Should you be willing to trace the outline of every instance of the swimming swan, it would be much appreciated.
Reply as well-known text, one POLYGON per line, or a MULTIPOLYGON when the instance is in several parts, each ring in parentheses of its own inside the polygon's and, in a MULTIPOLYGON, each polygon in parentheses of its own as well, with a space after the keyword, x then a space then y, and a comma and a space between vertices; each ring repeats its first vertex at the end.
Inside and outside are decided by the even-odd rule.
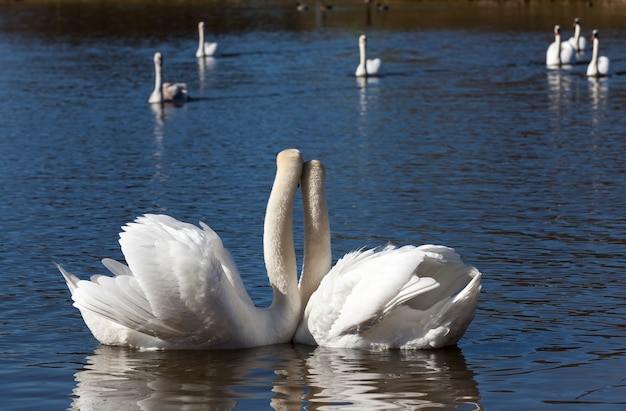
POLYGON ((359 38, 360 62, 355 72, 355 77, 360 77, 377 76, 382 74, 381 66, 381 62, 380 58, 372 59, 366 59, 366 51, 367 39, 365 35, 361 35, 359 38))
POLYGON ((608 57, 604 56, 598 56, 599 52, 599 39, 598 30, 593 30, 592 38, 593 46, 592 53, 592 57, 587 69, 586 75, 590 77, 597 77, 608 76, 610 73, 610 61, 608 57))
POLYGON ((577 53, 584 52, 587 48, 587 43, 585 37, 581 35, 581 21, 579 18, 575 18, 574 25, 575 32, 573 37, 569 37, 568 41, 574 48, 577 53))
POLYGON ((551 43, 546 52, 546 66, 553 68, 559 68, 565 65, 572 65, 576 63, 576 53, 574 47, 568 42, 561 42, 561 30, 559 24, 554 27, 555 42, 551 43))
POLYGON ((305 163, 301 184, 304 207, 305 233, 304 258, 299 287, 302 299, 303 314, 294 338, 296 343, 338 348, 357 348, 379 350, 437 348, 458 343, 474 316, 480 290, 481 273, 473 267, 465 265, 452 248, 432 245, 395 247, 390 245, 381 249, 358 250, 348 253, 331 268, 330 231, 324 188, 325 171, 322 162, 313 160, 305 163))
POLYGON ((162 53, 156 51, 154 55, 155 77, 155 87, 149 98, 148 103, 155 104, 169 102, 177 103, 184 102, 189 100, 189 96, 187 92, 187 85, 184 83, 175 83, 163 82, 162 73, 163 58, 162 53))
POLYGON ((278 153, 276 175, 267 206, 263 238, 266 269, 273 291, 273 301, 269 308, 256 308, 248 295, 230 254, 223 245, 218 235, 205 224, 200 223, 200 228, 165 215, 144 215, 124 227, 119 241, 128 266, 107 258, 102 262, 115 276, 95 275, 90 280, 82 280, 58 266, 71 292, 74 303, 94 336, 101 344, 124 346, 141 349, 226 349, 261 346, 291 341, 301 315, 292 227, 293 202, 302 171, 302 156, 298 150, 292 149, 278 153))
POLYGON ((198 24, 199 40, 199 44, 195 56, 199 58, 206 57, 210 57, 215 55, 217 50, 218 42, 212 42, 212 43, 204 41, 204 36, 205 26, 204 22, 199 22, 198 24))

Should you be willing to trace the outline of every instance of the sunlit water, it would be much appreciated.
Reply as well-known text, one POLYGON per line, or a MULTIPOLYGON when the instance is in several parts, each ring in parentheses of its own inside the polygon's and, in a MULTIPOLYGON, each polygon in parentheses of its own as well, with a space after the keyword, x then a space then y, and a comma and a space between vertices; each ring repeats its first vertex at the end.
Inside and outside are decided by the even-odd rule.
MULTIPOLYGON (((363 3, 338 3, 331 12, 296 13, 289 2, 230 5, 179 4, 171 6, 136 3, 125 6, 0 4, 0 170, 1 201, 0 296, 0 394, 4 409, 231 409, 419 409, 620 410, 626 403, 626 161, 625 116, 626 99, 625 8, 575 5, 478 6, 470 2, 394 4, 387 13, 367 12, 363 3), (98 261, 106 256, 122 260, 117 241, 119 226, 146 212, 164 212, 184 221, 210 223, 233 254, 254 301, 263 306, 272 298, 262 263, 261 234, 265 203, 273 177, 275 153, 287 147, 298 147, 306 157, 325 161, 335 258, 354 248, 384 244, 433 243, 454 246, 464 259, 484 272, 483 291, 476 317, 457 348, 417 353, 375 353, 282 346, 227 352, 176 352, 142 353, 97 345, 77 312, 53 260, 84 278, 105 271, 98 261), (585 33, 597 27, 617 75, 597 82, 584 77, 585 64, 568 71, 547 71, 543 64, 553 25, 560 22, 568 38, 576 16, 582 17, 585 33), (153 85, 152 55, 156 49, 164 52, 166 81, 186 81, 195 101, 182 107, 151 108, 147 101, 153 85), (352 77, 358 61, 357 36, 367 32, 371 57, 382 57, 388 76, 364 81, 352 77), (207 21, 207 37, 220 41, 221 57, 198 61, 194 56, 199 19, 207 21)), ((296 211, 297 251, 301 255, 301 214, 296 211)))

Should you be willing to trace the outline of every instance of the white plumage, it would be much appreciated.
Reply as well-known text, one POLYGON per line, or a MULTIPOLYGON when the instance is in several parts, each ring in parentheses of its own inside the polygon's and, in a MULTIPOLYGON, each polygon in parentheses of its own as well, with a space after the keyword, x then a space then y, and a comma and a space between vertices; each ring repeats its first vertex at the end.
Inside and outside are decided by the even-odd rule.
POLYGON ((599 56, 599 37, 598 30, 593 30, 592 39, 593 44, 592 57, 590 62, 587 68, 586 75, 590 77, 598 77, 610 75, 610 61, 608 57, 604 56, 599 56))
POLYGON ((246 292, 242 280, 230 254, 217 234, 205 224, 200 223, 200 228, 165 215, 146 215, 125 226, 120 236, 120 244, 128 266, 106 258, 103 263, 115 276, 93 276, 90 281, 80 279, 59 266, 76 305, 96 339, 103 344, 125 346, 142 349, 219 349, 249 347, 289 342, 297 326, 301 311, 292 228, 292 207, 302 169, 302 157, 298 150, 285 150, 278 155, 276 177, 268 203, 264 232, 264 251, 267 273, 274 291, 273 304, 267 308, 257 308, 246 292))
POLYGON ((381 58, 371 59, 367 59, 366 51, 367 45, 367 39, 365 35, 361 35, 359 39, 360 61, 355 72, 355 76, 360 77, 377 76, 382 75, 381 64, 381 58))
POLYGON ((217 42, 205 42, 205 22, 198 22, 198 30, 199 44, 195 56, 199 58, 215 56, 217 50, 218 44, 217 42))
POLYGON ((390 245, 381 249, 358 250, 347 254, 331 268, 330 231, 324 191, 325 171, 320 161, 312 161, 305 164, 302 181, 303 199, 305 207, 305 253, 300 283, 300 291, 304 309, 302 319, 293 341, 299 343, 339 348, 390 349, 413 349, 436 348, 456 344, 474 317, 480 290, 481 273, 473 267, 465 265, 452 248, 432 245, 395 247, 390 245))
POLYGON ((546 65, 550 68, 559 68, 565 65, 572 65, 576 63, 576 52, 573 46, 568 42, 561 42, 561 30, 559 24, 554 27, 555 42, 551 43, 546 52, 546 65))

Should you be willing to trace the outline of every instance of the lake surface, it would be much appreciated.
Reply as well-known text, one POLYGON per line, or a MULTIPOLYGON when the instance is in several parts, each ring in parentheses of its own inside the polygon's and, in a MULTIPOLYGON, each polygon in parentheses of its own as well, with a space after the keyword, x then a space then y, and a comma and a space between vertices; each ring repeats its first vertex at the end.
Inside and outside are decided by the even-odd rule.
MULTIPOLYGON (((0 215, 0 354, 0 397, 6 410, 110 409, 141 410, 189 409, 290 410, 298 409, 621 410, 626 406, 626 79, 626 7, 618 4, 586 6, 581 2, 524 2, 502 5, 480 2, 396 2, 384 13, 359 2, 336 1, 333 11, 297 13, 293 2, 206 3, 194 2, 0 3, 0 215), (387 244, 446 244, 483 272, 483 289, 476 317, 458 346, 437 351, 376 353, 285 345, 224 352, 139 352, 97 345, 74 306, 54 261, 83 278, 106 271, 99 261, 105 257, 124 260, 116 241, 120 226, 147 212, 166 213, 186 222, 204 221, 217 231, 233 254, 255 303, 268 305, 271 294, 262 262, 262 223, 278 151, 298 147, 306 159, 319 158, 327 165, 334 259, 355 248, 387 244), (610 57, 615 76, 597 81, 585 78, 586 63, 563 71, 547 71, 543 62, 554 24, 561 24, 565 38, 571 36, 574 17, 581 17, 586 37, 594 27, 600 30, 602 53, 610 57), (162 50, 166 81, 186 81, 194 101, 183 106, 152 107, 146 102, 153 87, 152 55, 162 50), (357 38, 366 32, 370 56, 382 58, 387 76, 361 81, 352 77, 358 61, 357 38), (207 22, 207 37, 218 41, 222 56, 204 60, 194 58, 198 20, 207 22)), ((301 212, 295 211, 297 253, 302 254, 301 212)))

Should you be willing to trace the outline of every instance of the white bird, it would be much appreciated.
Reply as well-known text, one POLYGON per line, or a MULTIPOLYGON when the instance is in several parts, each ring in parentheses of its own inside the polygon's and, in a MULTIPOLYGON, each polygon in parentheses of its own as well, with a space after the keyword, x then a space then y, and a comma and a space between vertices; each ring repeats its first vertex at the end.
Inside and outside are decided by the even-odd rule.
POLYGON ((357 348, 377 350, 437 348, 458 343, 474 316, 480 290, 481 273, 473 267, 465 265, 452 248, 432 245, 395 247, 390 245, 382 249, 360 250, 348 253, 331 268, 330 231, 324 189, 325 169, 320 161, 305 162, 301 184, 304 207, 305 231, 304 258, 299 287, 304 311, 294 338, 296 343, 337 348, 357 348))
POLYGON ((378 76, 382 74, 381 66, 381 62, 380 58, 372 59, 367 59, 366 52, 367 39, 365 35, 361 35, 359 38, 360 62, 355 72, 355 76, 359 77, 378 76))
POLYGON ((276 175, 267 206, 263 236, 265 263, 270 283, 273 289, 273 301, 269 308, 257 308, 245 290, 241 277, 230 255, 218 235, 205 224, 200 223, 201 229, 165 215, 144 215, 124 227, 119 241, 128 266, 108 258, 102 262, 115 276, 95 275, 90 280, 82 280, 58 266, 71 292, 74 303, 94 336, 102 344, 124 346, 146 350, 163 349, 226 349, 261 346, 291 341, 301 315, 292 227, 293 202, 302 171, 302 156, 298 150, 292 149, 278 153, 276 175))
POLYGON ((218 44, 217 42, 205 42, 204 37, 205 26, 204 22, 198 22, 199 43, 198 48, 196 52, 195 56, 199 58, 215 56, 218 44))
POLYGON ((546 52, 546 65, 551 68, 559 68, 565 65, 572 65, 576 63, 576 53, 574 47, 568 42, 561 42, 561 30, 559 24, 554 27, 555 42, 551 43, 546 52))
POLYGON ((162 65, 163 67, 163 57, 161 52, 155 52, 154 56, 155 76, 155 87, 149 98, 148 103, 155 104, 168 102, 179 103, 188 101, 190 98, 187 91, 187 85, 184 83, 175 83, 163 82, 162 65))
POLYGON ((581 35, 581 21, 579 18, 575 18, 574 25, 575 32, 573 37, 569 37, 568 41, 574 48, 577 53, 584 52, 587 48, 587 43, 585 37, 581 35))
POLYGON ((587 69, 586 75, 590 77, 597 77, 606 76, 610 75, 610 61, 608 57, 604 56, 599 56, 599 39, 598 30, 593 30, 592 39, 593 46, 592 51, 592 57, 587 69))

